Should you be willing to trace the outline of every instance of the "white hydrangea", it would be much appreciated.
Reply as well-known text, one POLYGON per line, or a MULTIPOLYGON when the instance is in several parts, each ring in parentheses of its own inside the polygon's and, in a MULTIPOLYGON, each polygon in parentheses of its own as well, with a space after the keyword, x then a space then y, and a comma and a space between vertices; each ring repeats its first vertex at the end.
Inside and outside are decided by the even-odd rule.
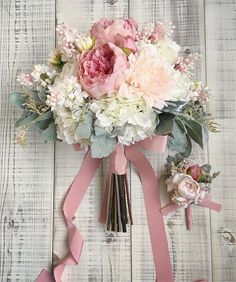
POLYGON ((57 126, 57 134, 58 138, 70 144, 80 143, 79 137, 76 131, 79 124, 83 119, 87 109, 87 104, 86 100, 85 100, 88 96, 87 92, 83 91, 75 76, 65 77, 61 80, 57 80, 57 81, 50 89, 50 94, 47 98, 47 103, 51 108, 54 114, 55 122, 57 126))
POLYGON ((151 136, 155 135, 155 130, 157 123, 156 114, 153 109, 149 107, 147 103, 143 98, 144 97, 136 96, 129 98, 121 97, 116 93, 99 100, 94 100, 91 104, 90 108, 94 112, 96 116, 96 120, 95 125, 105 129, 107 133, 111 135, 111 137, 117 137, 120 144, 129 145, 133 143, 144 139, 151 136))

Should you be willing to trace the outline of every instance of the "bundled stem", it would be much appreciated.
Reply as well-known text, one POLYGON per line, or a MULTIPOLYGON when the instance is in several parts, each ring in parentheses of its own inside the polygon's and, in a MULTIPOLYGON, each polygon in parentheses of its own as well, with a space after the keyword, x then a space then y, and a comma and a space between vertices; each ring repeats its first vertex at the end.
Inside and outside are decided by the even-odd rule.
POLYGON ((125 174, 120 175, 112 173, 109 185, 109 192, 107 210, 107 221, 106 219, 107 230, 111 231, 120 232, 128 232, 126 227, 130 218, 130 223, 133 224, 133 220, 132 217, 130 200, 128 186, 127 175, 125 174))

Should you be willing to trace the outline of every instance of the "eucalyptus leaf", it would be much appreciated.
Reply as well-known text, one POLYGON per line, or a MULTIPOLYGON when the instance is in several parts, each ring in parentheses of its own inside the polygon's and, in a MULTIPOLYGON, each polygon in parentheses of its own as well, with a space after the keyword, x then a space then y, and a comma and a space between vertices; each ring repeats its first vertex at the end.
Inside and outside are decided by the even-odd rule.
POLYGON ((185 133, 187 133, 187 130, 185 124, 181 119, 181 117, 176 117, 175 120, 176 123, 182 128, 185 133))
POLYGON ((42 138, 46 141, 57 141, 57 136, 55 123, 53 122, 51 122, 47 128, 41 132, 41 134, 42 138))
POLYGON ((37 91, 31 91, 31 97, 33 98, 34 102, 39 104, 42 103, 41 99, 39 98, 38 93, 37 91))
POLYGON ((26 118, 23 117, 19 118, 19 119, 15 121, 15 126, 16 128, 20 127, 22 122, 22 121, 26 118))
POLYGON ((214 172, 212 176, 212 179, 216 178, 220 173, 220 171, 216 172, 214 172))
POLYGON ((24 117, 20 123, 18 119, 17 123, 17 127, 24 126, 29 126, 33 125, 34 121, 35 122, 39 115, 36 113, 32 113, 32 114, 25 118, 24 117))
POLYGON ((189 145, 187 137, 183 129, 175 122, 174 122, 172 134, 172 136, 169 136, 168 141, 168 148, 171 150, 176 151, 182 153, 186 152, 188 149, 189 145))
POLYGON ((13 91, 15 92, 10 93, 9 98, 12 104, 17 107, 23 109, 25 108, 25 104, 27 99, 27 95, 26 97, 25 93, 21 92, 13 91))
POLYGON ((192 151, 192 142, 189 136, 187 134, 186 136, 188 144, 188 146, 187 146, 185 151, 180 153, 182 154, 181 155, 185 158, 189 157, 192 151))
POLYGON ((53 120, 54 119, 45 119, 47 120, 43 120, 41 121, 36 123, 36 127, 40 130, 45 130, 53 120))
POLYGON ((45 120, 50 119, 53 117, 53 113, 50 111, 48 111, 38 117, 37 119, 37 123, 38 122, 45 120))
POLYGON ((201 168, 202 170, 208 173, 210 173, 210 172, 212 168, 210 164, 204 164, 206 165, 202 165, 201 168))
POLYGON ((182 119, 186 127, 187 131, 187 133, 191 139, 195 141, 196 143, 200 145, 201 148, 203 148, 203 128, 201 124, 196 121, 195 121, 191 119, 182 119))
POLYGON ((101 158, 106 157, 111 154, 110 153, 114 151, 116 146, 117 142, 115 138, 110 138, 105 134, 98 136, 94 135, 90 138, 91 144, 91 149, 92 157, 95 158, 101 158))
POLYGON ((38 92, 38 96, 42 103, 45 103, 47 98, 47 94, 43 91, 39 91, 41 92, 38 92))

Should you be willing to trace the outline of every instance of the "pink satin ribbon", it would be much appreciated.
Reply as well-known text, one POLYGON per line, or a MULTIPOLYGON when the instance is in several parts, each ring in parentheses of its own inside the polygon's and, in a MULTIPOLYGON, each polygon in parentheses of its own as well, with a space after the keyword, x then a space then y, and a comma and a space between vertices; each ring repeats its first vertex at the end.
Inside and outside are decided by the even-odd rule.
POLYGON ((88 150, 84 160, 80 169, 73 182, 70 187, 69 191, 64 202, 63 211, 68 230, 68 235, 70 254, 59 263, 55 268, 52 275, 46 270, 42 271, 36 280, 36 282, 60 282, 62 277, 63 272, 66 265, 75 265, 79 263, 80 258, 83 245, 83 240, 81 235, 78 229, 72 222, 74 216, 95 174, 102 159, 96 159, 92 158, 90 150, 88 150))
MULTIPOLYGON (((197 205, 208 208, 215 211, 219 212, 221 209, 221 204, 211 201, 210 195, 209 197, 208 197, 204 199, 200 202, 197 205)), ((186 209, 185 207, 186 225, 188 230, 190 230, 192 227, 192 207, 190 204, 186 209)), ((177 209, 181 208, 181 206, 179 206, 173 203, 171 203, 162 208, 160 210, 163 215, 166 215, 176 210, 177 209)))
POLYGON ((168 247, 163 217, 160 211, 161 204, 160 200, 160 196, 158 184, 158 180, 152 167, 150 163, 144 155, 139 149, 139 144, 131 146, 125 148, 125 152, 127 159, 136 167, 140 177, 142 183, 145 205, 148 224, 151 242, 154 261, 157 279, 158 282, 174 282, 172 274, 171 264, 168 247))

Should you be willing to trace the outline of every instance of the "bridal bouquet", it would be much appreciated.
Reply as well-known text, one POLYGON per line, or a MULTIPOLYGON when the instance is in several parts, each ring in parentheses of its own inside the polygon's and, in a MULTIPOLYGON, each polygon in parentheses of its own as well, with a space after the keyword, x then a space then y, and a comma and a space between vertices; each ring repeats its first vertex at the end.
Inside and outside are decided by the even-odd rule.
MULTIPOLYGON (((111 155, 111 167, 105 190, 100 220, 106 223, 108 230, 125 232, 128 221, 133 222, 128 189, 128 182, 126 172, 127 160, 132 162, 137 168, 144 187, 144 196, 147 206, 148 225, 163 224, 161 213, 157 215, 157 222, 152 216, 152 209, 160 206, 156 178, 149 163, 139 149, 144 148, 163 153, 167 144, 170 151, 178 152, 182 157, 188 157, 192 149, 192 142, 196 142, 203 148, 208 132, 217 130, 215 123, 205 107, 211 96, 210 90, 201 82, 193 79, 194 64, 200 57, 197 53, 193 53, 189 48, 182 47, 172 40, 173 27, 170 23, 158 22, 139 29, 134 19, 111 19, 102 18, 86 33, 81 33, 68 25, 62 24, 57 27, 58 48, 51 52, 47 65, 35 65, 31 73, 23 73, 19 75, 18 80, 23 90, 11 92, 10 99, 13 104, 22 110, 22 115, 16 122, 16 127, 20 128, 18 142, 25 146, 27 142, 27 131, 32 128, 37 130, 44 141, 57 141, 75 145, 76 149, 87 148, 88 152, 80 172, 80 178, 87 177, 89 183, 101 159, 111 155), (152 181, 152 196, 145 194, 148 182, 152 181)), ((77 209, 69 211, 69 202, 74 200, 69 191, 64 207, 64 212, 69 231, 72 227, 72 214, 77 209)), ((77 263, 79 255, 74 252, 73 242, 69 242, 72 257, 63 265, 77 263)), ((156 236, 156 241, 161 235, 150 227, 151 240, 156 236)), ((61 265, 54 270, 54 277, 60 277, 62 270, 61 265)), ((79 187, 80 180, 76 178, 71 187, 72 192, 76 183, 79 187)))

